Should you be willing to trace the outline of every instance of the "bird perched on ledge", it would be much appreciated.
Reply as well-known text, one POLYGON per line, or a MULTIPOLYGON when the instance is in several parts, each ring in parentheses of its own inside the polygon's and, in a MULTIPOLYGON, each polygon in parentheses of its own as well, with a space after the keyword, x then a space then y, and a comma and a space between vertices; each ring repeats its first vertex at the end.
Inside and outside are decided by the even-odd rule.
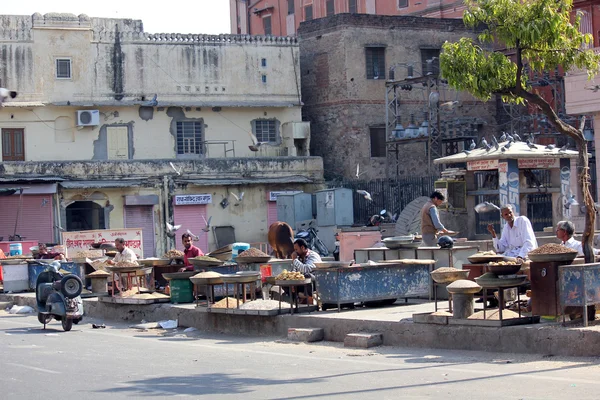
POLYGON ((15 98, 17 97, 17 93, 16 91, 12 91, 5 88, 0 88, 0 107, 3 107, 5 102, 7 98, 15 98))

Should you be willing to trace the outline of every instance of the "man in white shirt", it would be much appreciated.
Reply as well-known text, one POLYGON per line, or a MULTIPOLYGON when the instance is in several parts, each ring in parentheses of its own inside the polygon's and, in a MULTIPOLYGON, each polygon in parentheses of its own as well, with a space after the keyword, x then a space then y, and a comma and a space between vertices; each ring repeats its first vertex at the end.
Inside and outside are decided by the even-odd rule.
MULTIPOLYGON (((133 264, 138 265, 137 256, 130 248, 125 245, 125 238, 116 238, 114 243, 117 249, 117 253, 112 260, 108 260, 107 263, 113 265, 120 262, 124 262, 133 264)), ((128 286, 125 278, 121 277, 120 274, 115 274, 116 283, 116 288, 120 291, 128 286)))
POLYGON ((497 253, 501 253, 506 256, 519 258, 525 260, 529 252, 537 248, 538 246, 531 223, 527 217, 523 216, 515 217, 512 205, 508 204, 501 207, 501 216, 506 222, 499 240, 492 224, 488 225, 488 230, 492 236, 494 247, 497 253))
MULTIPOLYGON (((556 232, 557 238, 561 240, 561 244, 567 247, 578 251, 579 257, 584 255, 581 241, 576 240, 572 237, 574 233, 575 229, 574 224, 570 221, 559 221, 557 225, 556 232)), ((596 249, 592 249, 595 255, 600 255, 600 250, 596 249)))

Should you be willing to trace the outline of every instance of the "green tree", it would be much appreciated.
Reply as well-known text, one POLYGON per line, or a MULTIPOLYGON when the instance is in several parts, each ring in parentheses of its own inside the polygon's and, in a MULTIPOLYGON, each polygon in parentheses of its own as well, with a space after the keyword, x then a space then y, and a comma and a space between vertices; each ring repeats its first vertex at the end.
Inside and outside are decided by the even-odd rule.
POLYGON ((573 138, 579 150, 579 178, 586 208, 585 228, 582 240, 586 262, 593 262, 592 242, 594 234, 595 206, 590 191, 590 178, 587 147, 582 130, 585 122, 583 118, 578 128, 563 122, 549 103, 528 86, 523 65, 528 64, 530 69, 539 73, 561 67, 566 71, 576 68, 587 71, 589 79, 597 73, 600 62, 600 56, 586 47, 594 42, 591 34, 582 34, 579 30, 579 15, 572 17, 572 0, 466 0, 467 9, 462 19, 467 27, 480 30, 478 43, 469 38, 464 38, 454 43, 445 42, 440 58, 441 73, 451 87, 468 92, 480 99, 489 100, 492 95, 501 95, 504 101, 538 107, 547 117, 549 122, 561 133, 573 138))

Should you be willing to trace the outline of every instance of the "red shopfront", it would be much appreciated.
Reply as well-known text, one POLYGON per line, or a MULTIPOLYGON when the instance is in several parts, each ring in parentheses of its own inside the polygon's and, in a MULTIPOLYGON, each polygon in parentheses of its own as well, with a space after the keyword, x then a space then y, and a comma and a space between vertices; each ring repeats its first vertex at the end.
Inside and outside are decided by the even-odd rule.
POLYGON ((208 253, 208 236, 210 232, 204 232, 202 229, 206 227, 206 222, 209 218, 207 215, 207 205, 212 203, 212 195, 208 194, 195 194, 191 195, 176 195, 173 200, 174 222, 175 225, 181 225, 181 227, 176 233, 176 248, 183 251, 183 245, 180 236, 188 230, 199 237, 199 241, 193 243, 195 246, 200 248, 204 253, 208 253))

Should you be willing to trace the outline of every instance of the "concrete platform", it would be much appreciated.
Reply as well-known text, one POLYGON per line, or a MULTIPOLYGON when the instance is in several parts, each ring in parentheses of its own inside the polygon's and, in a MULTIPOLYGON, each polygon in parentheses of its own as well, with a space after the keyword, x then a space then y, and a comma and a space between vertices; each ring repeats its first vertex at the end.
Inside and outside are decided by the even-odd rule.
MULTIPOLYGON (((531 325, 496 327, 453 325, 419 324, 412 321, 412 314, 434 312, 434 303, 412 300, 408 303, 399 302, 395 305, 382 308, 361 308, 353 310, 317 312, 302 314, 271 316, 236 315, 209 313, 202 307, 196 308, 194 304, 180 305, 165 304, 127 305, 104 303, 92 298, 83 300, 85 315, 98 319, 125 321, 138 323, 142 320, 151 321, 178 319, 180 326, 191 327, 210 332, 257 336, 275 336, 286 337, 289 328, 322 328, 327 341, 343 342, 347 334, 359 332, 377 332, 383 334, 383 344, 407 347, 522 353, 569 356, 600 356, 600 319, 584 328, 581 323, 571 323, 565 327, 555 322, 546 322, 531 325)), ((35 307, 35 293, 22 293, 18 294, 0 294, 0 300, 35 307)))

